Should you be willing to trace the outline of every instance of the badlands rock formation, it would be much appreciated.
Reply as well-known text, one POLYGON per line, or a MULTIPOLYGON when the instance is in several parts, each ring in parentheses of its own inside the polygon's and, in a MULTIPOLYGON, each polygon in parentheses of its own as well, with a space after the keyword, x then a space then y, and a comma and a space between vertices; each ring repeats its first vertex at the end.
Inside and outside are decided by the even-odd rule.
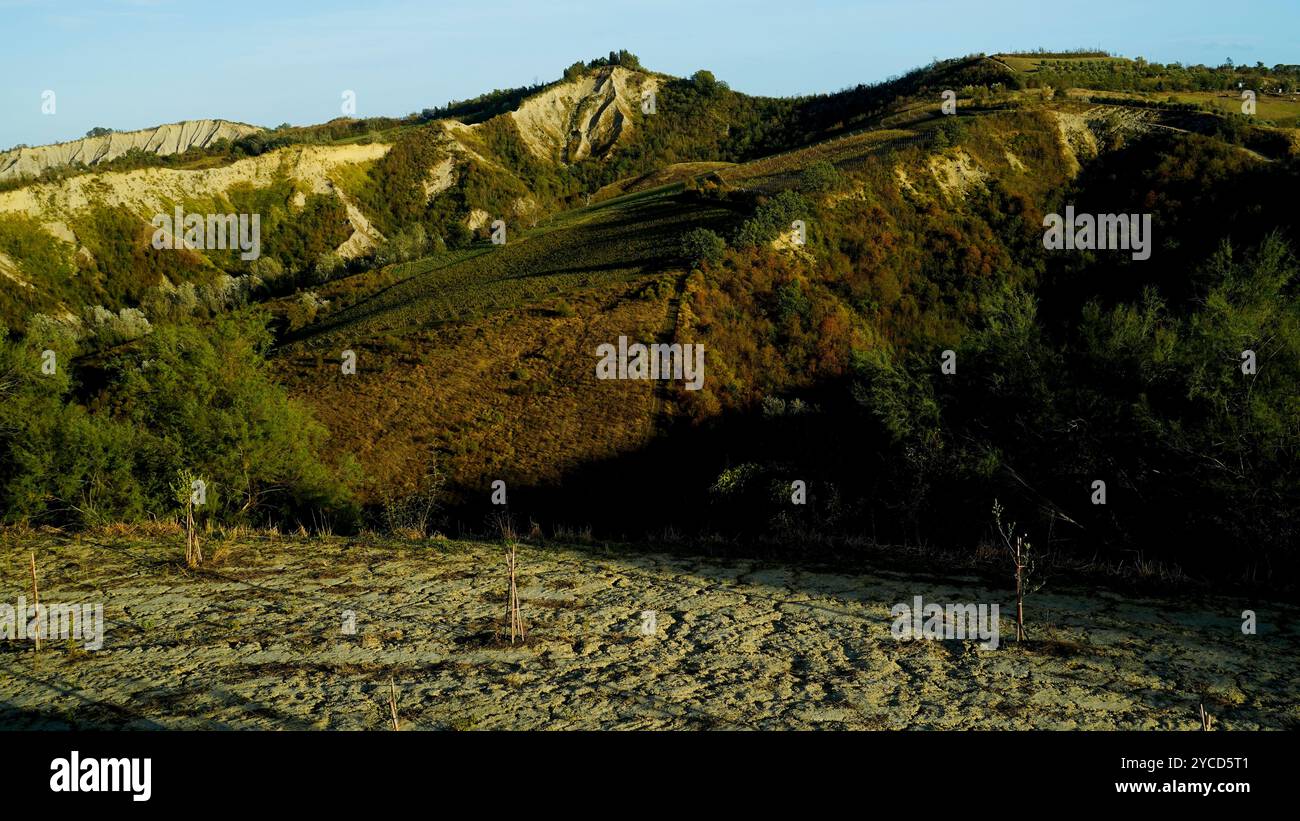
POLYGON ((632 111, 640 107, 643 91, 655 91, 659 82, 654 76, 631 72, 619 66, 607 72, 592 73, 577 80, 561 83, 523 102, 511 115, 529 149, 541 158, 566 163, 577 162, 592 156, 605 157, 627 132, 633 122, 632 111))
POLYGON ((89 166, 116 158, 134 149, 160 155, 178 154, 194 147, 206 147, 221 139, 233 140, 263 130, 257 127, 223 120, 204 119, 180 122, 137 131, 123 132, 51 145, 17 149, 0 153, 0 180, 35 177, 47 169, 79 162, 89 166))

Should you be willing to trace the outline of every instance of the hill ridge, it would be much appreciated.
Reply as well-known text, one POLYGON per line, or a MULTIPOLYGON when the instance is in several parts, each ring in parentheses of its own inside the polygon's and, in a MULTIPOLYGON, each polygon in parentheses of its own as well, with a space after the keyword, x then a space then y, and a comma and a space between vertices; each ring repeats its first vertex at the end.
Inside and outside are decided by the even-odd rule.
POLYGON ((150 128, 92 136, 66 142, 30 147, 15 148, 0 154, 0 181, 38 176, 48 169, 78 163, 91 166, 117 158, 133 150, 139 150, 161 156, 181 153, 192 148, 206 148, 222 139, 232 140, 265 130, 259 127, 222 119, 201 119, 180 121, 150 128))

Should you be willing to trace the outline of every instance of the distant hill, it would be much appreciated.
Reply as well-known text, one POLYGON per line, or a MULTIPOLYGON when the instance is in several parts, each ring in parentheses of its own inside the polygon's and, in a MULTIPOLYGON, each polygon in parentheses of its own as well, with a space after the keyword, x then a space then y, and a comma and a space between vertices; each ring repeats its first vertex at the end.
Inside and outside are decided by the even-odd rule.
POLYGON ((118 132, 50 145, 13 149, 0 154, 0 181, 36 177, 50 169, 77 163, 92 166, 118 158, 132 151, 140 151, 161 156, 180 154, 193 148, 206 148, 223 139, 231 141, 264 130, 254 126, 222 120, 205 120, 179 122, 136 131, 118 132))

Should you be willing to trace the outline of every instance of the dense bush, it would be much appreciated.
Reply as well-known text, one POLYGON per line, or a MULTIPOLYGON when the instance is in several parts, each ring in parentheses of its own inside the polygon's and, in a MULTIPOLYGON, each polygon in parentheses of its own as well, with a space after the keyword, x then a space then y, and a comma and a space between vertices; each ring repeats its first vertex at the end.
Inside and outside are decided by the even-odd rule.
POLYGON ((805 191, 813 193, 827 193, 835 190, 842 185, 842 176, 833 164, 824 160, 813 163, 800 174, 800 188, 805 191))
POLYGON ((1015 288, 987 301, 980 324, 955 347, 957 373, 940 373, 937 350, 910 354, 878 348, 857 361, 858 395, 894 443, 888 461, 901 471, 917 514, 946 508, 958 520, 977 517, 992 488, 1035 505, 1056 523, 1056 535, 1091 544, 1144 545, 1150 552, 1205 567, 1228 549, 1257 561, 1300 536, 1295 504, 1300 489, 1300 271, 1286 243, 1274 235, 1244 255, 1226 245, 1201 267, 1209 286, 1201 303, 1188 311, 1174 312, 1152 288, 1138 301, 1105 308, 1090 301, 1068 328, 1044 328, 1031 295, 1015 288), (1091 486, 1096 479, 1107 483, 1107 505, 1091 504, 1091 486), (1253 350, 1259 366, 1254 374, 1242 373, 1242 351, 1253 350))
POLYGON ((241 313, 219 318, 208 329, 186 324, 159 326, 137 343, 140 348, 115 355, 101 376, 106 384, 94 397, 79 396, 71 350, 58 351, 58 371, 52 376, 40 372, 41 352, 32 344, 0 339, 0 508, 6 521, 32 521, 80 525, 174 514, 171 481, 184 469, 204 479, 208 487, 207 514, 226 521, 309 520, 312 511, 325 511, 337 524, 346 524, 352 514, 346 486, 318 456, 326 431, 270 378, 262 357, 270 340, 261 313, 241 313))
POLYGON ((97 287, 91 293, 99 298, 86 302, 98 301, 111 309, 138 306, 146 291, 162 282, 208 281, 214 274, 212 267, 197 253, 184 249, 154 249, 151 243, 154 230, 147 221, 128 210, 97 204, 78 215, 73 227, 92 255, 94 262, 93 279, 97 287))
POLYGON ((752 217, 746 220, 738 229, 734 238, 735 244, 740 247, 751 247, 772 241, 780 234, 790 231, 793 221, 802 219, 806 222, 810 212, 808 203, 805 198, 793 191, 783 191, 775 197, 760 204, 752 217))
POLYGON ((73 277, 77 270, 69 247, 45 230, 36 219, 19 214, 0 214, 0 254, 6 259, 0 260, 0 267, 13 264, 19 277, 33 287, 21 287, 2 275, 3 285, 0 289, 0 321, 20 331, 33 313, 53 310, 62 302, 75 302, 73 277))
POLYGON ((372 215, 381 231, 388 234, 424 218, 427 200, 423 183, 431 169, 447 155, 441 144, 441 129, 426 127, 404 134, 383 157, 375 163, 370 172, 373 185, 364 189, 364 205, 367 212, 372 215))
POLYGON ((703 264, 715 264, 721 260, 726 250, 726 241, 715 232, 705 228, 696 228, 685 233, 681 238, 680 249, 681 254, 687 261, 696 266, 703 264))

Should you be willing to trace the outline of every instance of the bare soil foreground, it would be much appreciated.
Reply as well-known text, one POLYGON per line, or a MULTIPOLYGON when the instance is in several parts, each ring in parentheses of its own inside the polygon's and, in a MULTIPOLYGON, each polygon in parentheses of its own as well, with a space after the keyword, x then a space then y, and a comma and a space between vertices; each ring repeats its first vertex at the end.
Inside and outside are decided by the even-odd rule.
POLYGON ((668 728, 1053 728, 1199 729, 1199 704, 1216 716, 1216 729, 1285 729, 1300 726, 1300 640, 1295 606, 1187 594, 1161 599, 1052 585, 1028 600, 1036 641, 1015 645, 1012 595, 972 575, 936 576, 827 572, 754 563, 601 550, 519 546, 519 587, 528 640, 514 647, 504 635, 507 588, 502 547, 489 544, 255 537, 206 546, 212 569, 185 570, 178 536, 119 538, 34 534, 5 540, 0 548, 0 604, 31 597, 30 554, 36 551, 42 603, 103 603, 106 627, 102 649, 86 651, 77 640, 46 641, 38 654, 30 641, 0 639, 0 728, 140 728, 381 729, 391 726, 390 692, 395 692, 401 729, 668 728), (1002 647, 984 650, 976 640, 900 640, 892 637, 890 608, 920 595, 928 602, 1000 602, 1002 647), (1258 612, 1258 635, 1242 635, 1241 610, 1258 612), (642 611, 657 611, 654 635, 643 635, 642 611), (344 610, 356 612, 356 634, 343 633, 344 610))

